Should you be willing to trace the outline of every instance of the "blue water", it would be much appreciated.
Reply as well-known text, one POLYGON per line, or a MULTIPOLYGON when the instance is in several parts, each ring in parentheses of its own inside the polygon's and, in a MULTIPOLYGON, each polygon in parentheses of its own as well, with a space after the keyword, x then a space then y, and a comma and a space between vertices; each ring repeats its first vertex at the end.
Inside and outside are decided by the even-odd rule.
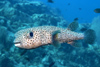
POLYGON ((93 0, 89 1, 90 0, 66 0, 68 1, 64 0, 54 0, 54 1, 53 5, 52 3, 48 3, 47 0, 43 0, 43 2, 53 8, 55 8, 60 9, 61 13, 62 16, 67 20, 71 22, 72 22, 74 18, 78 17, 79 18, 79 22, 81 23, 85 23, 83 22, 88 23, 92 22, 92 19, 95 17, 100 15, 100 14, 94 13, 94 9, 96 8, 100 8, 100 2, 99 4, 100 0, 95 0, 97 1, 93 0), (70 5, 67 4, 71 3, 70 4, 70 5), (80 7, 81 9, 82 10, 79 9, 80 7))
MULTIPOLYGON (((0 67, 100 67, 100 24, 100 13, 96 13, 93 11, 97 8, 100 8, 100 0, 57 0, 53 0, 54 2, 55 3, 50 3, 46 0, 0 0, 0 67), (50 26, 54 26, 66 29, 71 29, 69 30, 76 29, 72 31, 74 32, 83 33, 85 37, 83 40, 74 41, 73 40, 68 44, 69 43, 60 43, 62 44, 58 47, 51 44, 46 44, 45 46, 41 46, 37 48, 31 49, 25 49, 17 47, 14 44, 15 37, 15 33, 23 29, 32 28, 32 27, 45 26, 43 25, 50 26), (77 19, 78 17, 78 20, 74 21, 75 17, 77 19), (71 44, 72 41, 75 44, 71 44), (70 24, 71 22, 71 26, 70 24), (96 40, 95 38, 96 36, 96 40)), ((30 37, 28 37, 29 33, 31 35, 32 38, 35 35, 32 31, 31 34, 29 32, 26 38, 31 38, 30 37)), ((53 34, 57 32, 58 30, 53 32, 53 34)))

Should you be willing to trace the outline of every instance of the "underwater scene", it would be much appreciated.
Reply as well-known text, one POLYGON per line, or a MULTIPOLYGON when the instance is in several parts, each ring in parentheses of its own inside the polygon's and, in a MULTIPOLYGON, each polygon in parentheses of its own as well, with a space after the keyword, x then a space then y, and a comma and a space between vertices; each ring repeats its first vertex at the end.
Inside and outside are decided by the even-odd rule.
POLYGON ((0 0, 0 67, 100 67, 100 1, 98 0, 72 0, 0 0))

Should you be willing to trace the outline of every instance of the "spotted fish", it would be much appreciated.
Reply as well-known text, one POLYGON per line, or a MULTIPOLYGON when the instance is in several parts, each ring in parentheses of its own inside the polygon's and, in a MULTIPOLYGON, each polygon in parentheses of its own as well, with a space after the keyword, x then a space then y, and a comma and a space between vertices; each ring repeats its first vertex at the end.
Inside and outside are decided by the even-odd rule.
MULTIPOLYGON (((94 31, 90 29, 88 30, 84 33, 79 33, 72 31, 69 29, 68 28, 66 29, 61 28, 53 26, 40 26, 38 27, 29 28, 22 30, 21 30, 16 33, 15 34, 15 38, 14 43, 16 47, 28 49, 36 48, 41 46, 51 44, 57 47, 60 45, 62 44, 60 43, 66 43, 71 44, 71 45, 76 47, 79 46, 78 40, 82 40, 82 39, 86 41, 87 43, 92 44, 93 44, 93 43, 95 39, 95 35, 94 31)), ((71 27, 73 26, 71 25, 70 25, 71 27)))

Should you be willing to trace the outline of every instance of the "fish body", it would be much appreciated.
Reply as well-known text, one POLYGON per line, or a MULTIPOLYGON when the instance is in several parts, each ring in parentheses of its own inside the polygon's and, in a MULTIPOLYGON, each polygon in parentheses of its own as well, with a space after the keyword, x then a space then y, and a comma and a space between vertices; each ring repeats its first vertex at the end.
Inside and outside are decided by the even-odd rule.
POLYGON ((53 43, 58 42, 55 44, 60 43, 65 43, 72 44, 74 41, 84 39, 84 34, 82 33, 73 32, 73 31, 66 29, 60 28, 53 26, 38 26, 40 27, 35 27, 22 30, 21 30, 16 33, 15 34, 15 41, 14 39, 15 46, 22 48, 29 49, 35 48, 45 45, 52 44, 56 45, 53 43), (59 32, 57 34, 57 31, 61 31, 59 32))

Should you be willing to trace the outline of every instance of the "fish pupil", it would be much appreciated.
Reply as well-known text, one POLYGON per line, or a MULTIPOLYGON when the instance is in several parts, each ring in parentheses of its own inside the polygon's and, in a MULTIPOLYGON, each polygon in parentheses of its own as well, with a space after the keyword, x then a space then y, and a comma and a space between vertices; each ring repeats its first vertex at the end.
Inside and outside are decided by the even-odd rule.
POLYGON ((33 32, 30 32, 30 36, 33 37, 33 32))

